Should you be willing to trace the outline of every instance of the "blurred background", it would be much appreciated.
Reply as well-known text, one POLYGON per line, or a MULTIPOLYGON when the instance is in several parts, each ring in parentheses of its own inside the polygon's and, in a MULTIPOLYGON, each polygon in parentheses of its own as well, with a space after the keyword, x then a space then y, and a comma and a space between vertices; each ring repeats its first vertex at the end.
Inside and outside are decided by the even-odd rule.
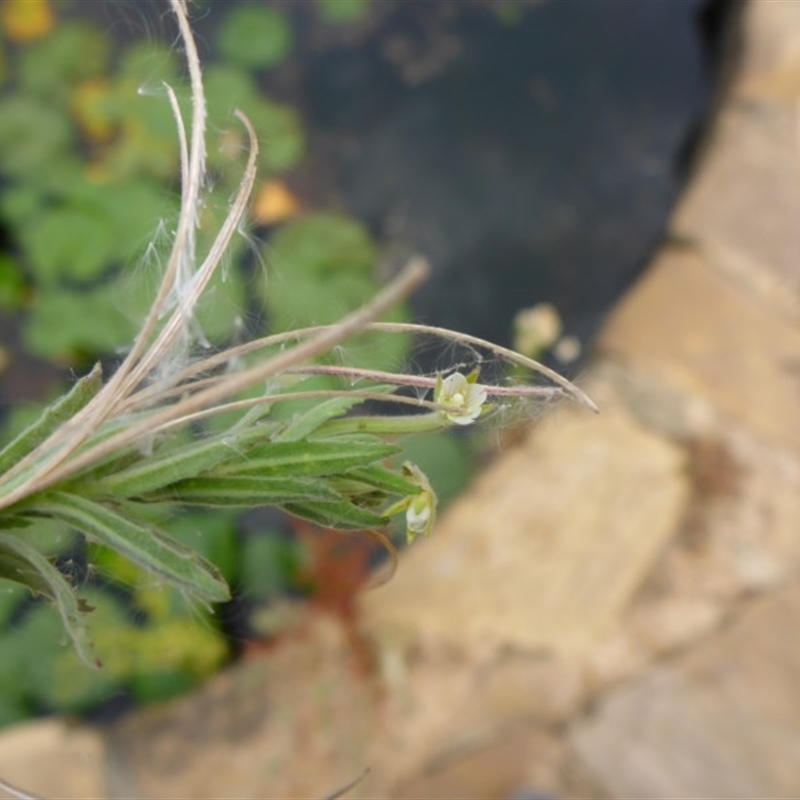
MULTIPOLYGON (((312 607, 338 620, 332 662, 348 653, 370 675, 395 652, 362 640, 400 626, 417 643, 417 621, 463 597, 460 612, 446 611, 419 640, 443 641, 461 629, 459 675, 487 665, 476 640, 496 652, 557 653, 556 660, 527 670, 514 691, 563 700, 528 711, 544 720, 531 738, 511 739, 510 751, 547 753, 547 768, 522 771, 501 790, 615 796, 647 789, 649 781, 617 784, 604 773, 592 730, 575 739, 587 783, 557 778, 569 756, 547 736, 590 697, 719 624, 732 601, 784 575, 752 543, 763 529, 742 520, 750 513, 790 519, 796 509, 781 493, 745 503, 746 473, 777 484, 754 452, 783 437, 779 424, 749 424, 729 375, 745 376, 742 363, 713 349, 724 334, 739 357, 759 336, 740 342, 711 308, 725 308, 725 290, 698 284, 697 253, 734 285, 763 299, 765 282, 748 266, 768 232, 730 245, 727 232, 753 217, 735 192, 757 180, 737 161, 708 191, 701 182, 724 122, 739 136, 748 124, 725 116, 730 91, 785 145, 794 90, 791 48, 768 89, 758 82, 773 65, 770 46, 743 46, 747 3, 719 1, 541 0, 239 0, 192 4, 210 111, 209 157, 215 188, 203 221, 213 230, 238 182, 246 143, 231 111, 241 107, 259 132, 261 152, 251 227, 234 248, 226 280, 218 282, 203 313, 203 332, 214 345, 269 331, 332 321, 365 300, 412 256, 425 255, 434 277, 395 317, 450 327, 518 348, 592 387, 607 410, 605 422, 558 423, 594 451, 540 434, 527 459, 509 464, 530 425, 504 438, 508 453, 492 457, 501 435, 444 435, 407 443, 407 454, 428 472, 445 505, 461 496, 435 550, 413 552, 387 593, 356 602, 376 557, 369 546, 262 509, 245 515, 182 513, 169 521, 170 531, 215 561, 235 588, 235 600, 212 613, 188 607, 102 548, 80 549, 66 530, 41 530, 41 543, 84 588, 94 606, 93 632, 106 669, 88 674, 63 647, 52 611, 3 586, 0 600, 0 726, 58 710, 107 724, 120 718, 126 748, 124 712, 195 688, 236 659, 288 658, 275 653, 312 607), (568 508, 616 508, 642 510, 624 523, 585 512, 575 550, 541 543, 556 530, 571 543, 568 508), (513 614, 465 564, 469 554, 484 565, 495 562, 513 614), (713 592, 670 605, 665 588, 711 577, 713 592), (708 531, 708 516, 738 519, 738 544, 721 544, 708 531), (623 635, 611 623, 642 598, 654 600, 623 635), (722 565, 680 572, 705 547, 724 554, 722 565), (515 579, 547 594, 535 623, 527 594, 514 595, 515 579), (469 537, 478 524, 509 536, 506 548, 469 537), (616 481, 615 494, 593 489, 594 467, 616 481), (693 178, 700 186, 674 214, 675 203, 693 178), (517 528, 540 549, 529 552, 513 536, 517 528), (548 480, 565 495, 547 508, 548 480), (491 463, 475 488, 462 495, 481 466, 491 463), (511 578, 516 563, 545 565, 511 578), (647 504, 651 487, 664 487, 660 500, 647 504), (659 444, 637 439, 642 426, 659 444), (580 670, 565 654, 583 653, 580 670), (756 77, 741 83, 741 63, 756 77), (663 555, 678 540, 687 550, 663 555), (709 328, 693 327, 707 312, 709 328), (541 456, 554 470, 532 465, 541 456)), ((0 411, 6 436, 99 357, 111 367, 134 333, 154 288, 177 206, 178 148, 162 81, 186 90, 175 32, 162 4, 5 0, 0 5, 0 411)), ((397 743, 393 776, 410 796, 496 796, 497 787, 463 794, 476 777, 426 784, 461 746, 441 719, 427 728, 430 764, 397 743)), ((365 346, 354 354, 364 367, 434 369, 441 355, 401 339, 392 348, 365 346)), ((419 670, 420 705, 446 686, 444 665, 428 653, 431 671, 419 670)), ((334 673, 350 703, 366 702, 340 673, 334 673)), ((762 348, 791 364, 795 345, 762 348)), ((321 793, 339 779, 320 767, 321 793)), ((779 487, 794 487, 792 466, 786 466, 779 487)), ((781 297, 792 281, 783 275, 772 288, 781 297)), ((791 548, 777 533, 783 566, 791 548)), ((466 717, 497 712, 466 705, 466 717)), ((779 403, 763 412, 775 422, 779 403)))

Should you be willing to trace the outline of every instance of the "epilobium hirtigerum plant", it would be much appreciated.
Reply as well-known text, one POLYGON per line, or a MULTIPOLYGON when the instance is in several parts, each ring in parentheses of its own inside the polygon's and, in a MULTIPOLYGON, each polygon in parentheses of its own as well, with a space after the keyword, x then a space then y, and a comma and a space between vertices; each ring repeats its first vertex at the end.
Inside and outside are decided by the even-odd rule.
POLYGON ((272 505, 326 526, 380 533, 396 518, 404 524, 409 540, 431 531, 435 517, 436 496, 423 472, 411 463, 391 466, 395 436, 469 425, 507 404, 537 402, 565 394, 592 408, 592 402, 576 387, 539 363, 476 338, 429 326, 377 321, 383 314, 412 291, 427 276, 424 261, 415 259, 373 300, 335 324, 271 335, 208 355, 194 314, 245 214, 255 178, 258 138, 246 116, 236 113, 250 144, 241 182, 223 224, 206 252, 197 252, 196 233, 205 195, 205 103, 200 64, 187 17, 186 0, 169 0, 182 36, 189 75, 191 115, 188 131, 175 90, 164 87, 176 121, 181 167, 181 207, 164 273, 149 312, 125 359, 105 383, 98 365, 0 452, 0 575, 54 600, 66 629, 83 661, 94 662, 82 619, 88 608, 66 577, 25 537, 42 519, 58 519, 84 534, 88 539, 118 551, 160 579, 207 603, 228 599, 228 588, 216 568, 151 524, 147 506, 154 504, 242 507, 272 505), (431 375, 405 374, 362 369, 320 358, 353 335, 367 330, 392 335, 413 333, 454 343, 474 354, 474 363, 431 375), (482 382, 482 357, 514 364, 514 382, 482 382), (391 404, 403 412, 384 416, 360 411, 365 402, 391 404), (548 378, 552 386, 535 386, 519 382, 519 367, 548 378), (323 390, 309 380, 324 375, 340 380, 340 388, 323 390))

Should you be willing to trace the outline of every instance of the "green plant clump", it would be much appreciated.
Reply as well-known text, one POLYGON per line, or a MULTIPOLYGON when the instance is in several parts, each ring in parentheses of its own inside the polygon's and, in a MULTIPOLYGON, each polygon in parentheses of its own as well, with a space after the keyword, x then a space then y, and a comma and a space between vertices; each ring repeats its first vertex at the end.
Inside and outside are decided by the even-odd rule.
MULTIPOLYGON (((399 524, 408 539, 431 533, 438 499, 426 475, 414 462, 403 460, 397 439, 471 425, 500 405, 565 395, 593 405, 577 388, 538 363, 473 337, 407 322, 394 308, 427 276, 427 266, 417 259, 374 298, 368 275, 376 250, 362 228, 330 216, 313 216, 286 226, 273 241, 273 259, 296 268, 310 311, 280 285, 289 278, 278 273, 263 295, 277 328, 271 334, 214 351, 204 346, 202 300, 225 283, 224 260, 244 216, 262 158, 249 114, 236 111, 248 157, 229 207, 223 214, 207 213, 205 143, 206 99, 183 0, 170 0, 185 44, 192 92, 189 104, 166 89, 178 131, 176 152, 181 171, 181 199, 171 249, 125 358, 107 381, 97 365, 0 449, 0 589, 18 586, 51 600, 56 612, 38 606, 15 622, 0 644, 0 723, 36 707, 87 708, 102 694, 122 687, 141 697, 165 696, 183 686, 186 675, 203 676, 226 656, 210 624, 212 606, 230 598, 229 582, 245 572, 235 555, 229 516, 234 510, 269 505, 326 527, 371 532, 394 551, 385 531, 399 524), (91 564, 120 578, 151 624, 141 627, 120 603, 98 602, 95 590, 78 587, 56 555, 76 531, 88 545, 91 564), (411 334, 434 337, 465 348, 477 358, 472 369, 458 363, 443 374, 417 375, 401 372, 397 362, 411 334), (547 376, 553 387, 482 383, 479 352, 547 376), (348 361, 338 347, 359 337, 388 355, 385 363, 348 361), (66 630, 74 652, 50 650, 38 665, 29 660, 38 643, 57 639, 66 630), (13 703, 3 698, 2 687, 16 669, 29 675, 29 682, 13 703), (183 524, 173 525, 178 509, 222 509, 226 522, 182 516, 183 524), (337 317, 323 301, 325 292, 344 299, 357 308, 337 317), (184 627, 186 602, 199 602, 209 610, 192 626, 184 627), (98 682, 79 672, 78 661, 107 666, 98 682), (390 406, 397 413, 379 414, 364 406, 390 406), (196 236, 199 222, 214 233, 196 236), (94 616, 91 642, 85 627, 94 616)), ((113 226, 113 208, 97 232, 78 209, 98 204, 98 186, 68 165, 76 184, 67 190, 32 177, 16 187, 14 207, 23 226, 45 224, 29 210, 43 202, 51 234, 60 231, 67 254, 46 251, 38 255, 41 285, 58 284, 66 270, 77 283, 89 277, 84 254, 95 269, 113 246, 105 226, 113 226), (76 228, 97 239, 83 253, 71 232, 76 228)), ((0 622, 11 620, 19 589, 0 595, 0 622)), ((136 163, 112 149, 103 164, 136 163)), ((100 319, 114 314, 83 299, 100 319)), ((60 151, 64 135, 46 145, 60 151)), ((76 72, 64 68, 65 81, 76 72)))

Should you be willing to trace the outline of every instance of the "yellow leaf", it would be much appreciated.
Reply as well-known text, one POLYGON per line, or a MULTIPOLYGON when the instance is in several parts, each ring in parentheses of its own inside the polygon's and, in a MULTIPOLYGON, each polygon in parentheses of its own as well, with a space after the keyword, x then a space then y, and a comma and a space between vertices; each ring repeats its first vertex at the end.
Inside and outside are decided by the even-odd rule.
POLYGON ((116 130, 116 126, 109 111, 111 92, 108 81, 98 78, 83 81, 76 89, 72 97, 71 108, 74 115, 87 139, 94 142, 106 142, 112 138, 116 130))
POLYGON ((263 185, 256 196, 253 205, 253 216, 256 222, 264 224, 272 224, 286 220, 296 215, 301 209, 300 203, 296 196, 291 192, 282 181, 272 180, 263 185))
POLYGON ((55 17, 49 0, 3 0, 0 10, 0 24, 8 39, 14 42, 23 43, 43 37, 51 31, 55 23, 55 17))

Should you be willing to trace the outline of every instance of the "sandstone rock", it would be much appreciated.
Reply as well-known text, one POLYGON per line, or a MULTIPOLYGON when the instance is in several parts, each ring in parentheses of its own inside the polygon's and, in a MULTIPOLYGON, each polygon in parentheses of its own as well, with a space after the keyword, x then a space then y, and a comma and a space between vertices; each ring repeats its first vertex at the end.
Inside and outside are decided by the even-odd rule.
POLYGON ((800 332, 763 303, 736 287, 694 252, 683 248, 669 248, 659 255, 650 269, 616 309, 597 343, 601 353, 624 360, 625 364, 645 371, 657 383, 703 399, 721 415, 781 447, 789 446, 800 454, 800 417, 797 413, 800 385, 796 365, 800 364, 800 332))
POLYGON ((656 668, 644 678, 608 694, 592 718, 576 726, 570 737, 579 761, 610 796, 618 798, 711 798, 796 797, 800 792, 800 654, 795 635, 800 625, 800 585, 794 584, 780 592, 749 602, 737 622, 668 665, 656 668))
POLYGON ((796 102, 789 107, 741 102, 726 107, 717 119, 708 153, 699 172, 684 195, 672 220, 671 229, 677 236, 691 241, 711 266, 749 293, 753 301, 760 300, 767 305, 767 313, 779 312, 796 325, 800 322, 800 269, 796 257, 800 234, 796 221, 800 212, 800 143, 798 139, 796 102))
POLYGON ((88 727, 71 726, 63 720, 47 719, 9 728, 0 733, 0 777, 18 788, 49 800, 81 798, 87 800, 106 798, 104 746, 100 733, 88 727))
POLYGON ((353 654, 343 628, 332 619, 314 617, 303 632, 285 642, 264 658, 255 657, 230 669, 193 694, 159 708, 146 709, 120 722, 107 732, 113 778, 110 797, 171 798, 249 798, 324 797, 360 774, 365 765, 366 742, 371 722, 371 698, 354 665, 353 654))
MULTIPOLYGON (((416 792, 449 792, 451 797, 460 796, 465 775, 471 775, 477 759, 490 758, 484 752, 505 753, 500 764, 488 771, 487 779, 511 787, 532 781, 522 777, 535 767, 541 779, 541 771, 553 768, 549 756, 535 748, 526 753, 517 735, 525 728, 534 739, 571 718, 585 699, 585 684, 579 663, 512 651, 496 652, 492 658, 482 658, 467 650, 462 651, 419 642, 405 664, 403 677, 385 685, 369 764, 381 776, 391 798, 416 792)), ((391 651, 384 642, 383 655, 391 651)), ((482 796, 503 796, 492 792, 482 796)), ((544 785, 538 778, 533 785, 544 785)))
POLYGON ((737 83, 761 81, 762 85, 775 78, 793 73, 800 74, 800 7, 797 3, 777 2, 751 2, 745 4, 741 22, 742 45, 737 64, 739 75, 737 83))
POLYGON ((452 798, 463 800, 482 800, 486 798, 511 798, 520 787, 532 786, 540 796, 561 797, 564 783, 561 775, 566 754, 564 744, 552 733, 532 725, 519 726, 492 740, 475 742, 431 761, 420 775, 396 787, 391 796, 400 800, 446 800, 452 798))

